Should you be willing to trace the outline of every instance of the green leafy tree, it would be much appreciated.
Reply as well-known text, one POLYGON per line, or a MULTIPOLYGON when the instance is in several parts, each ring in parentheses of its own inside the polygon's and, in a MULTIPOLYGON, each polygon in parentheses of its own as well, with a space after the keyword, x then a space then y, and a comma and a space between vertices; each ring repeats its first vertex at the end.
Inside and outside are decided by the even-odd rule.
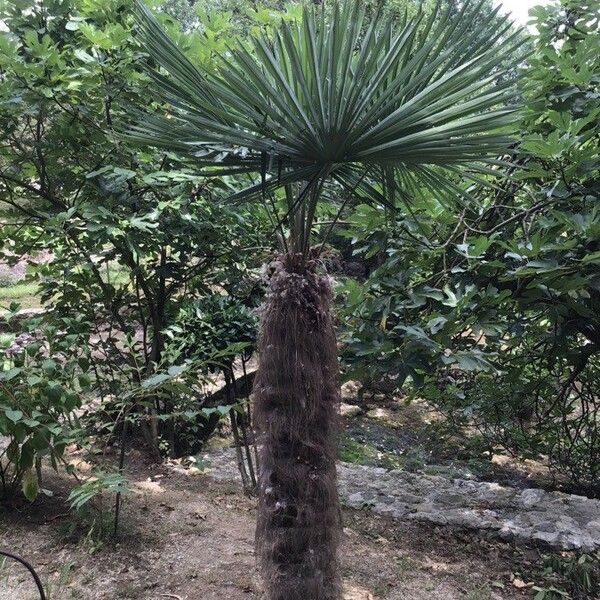
POLYGON ((477 424, 491 448, 499 445, 524 457, 548 457, 550 469, 589 493, 598 493, 598 402, 594 390, 598 384, 598 258, 599 104, 597 91, 600 69, 599 58, 598 9, 593 3, 556 2, 531 10, 538 32, 531 42, 533 53, 523 65, 522 91, 526 106, 519 124, 521 143, 509 178, 495 189, 473 191, 481 199, 477 206, 451 212, 427 194, 412 202, 410 211, 393 217, 368 206, 360 206, 345 220, 350 223, 342 234, 352 241, 353 259, 362 269, 363 282, 348 279, 343 288, 347 328, 345 354, 348 376, 378 379, 387 377, 391 386, 401 387, 406 381, 460 423, 477 424))
MULTIPOLYGON (((330 313, 331 285, 319 269, 321 247, 313 245, 319 205, 334 206, 336 214, 355 197, 393 207, 396 196, 412 196, 420 188, 465 199, 464 188, 453 182, 463 166, 486 175, 511 142, 506 133, 514 119, 513 86, 509 78, 502 80, 522 39, 506 24, 499 28, 493 14, 474 25, 474 11, 452 19, 450 9, 399 21, 377 15, 367 23, 359 3, 343 2, 330 10, 306 7, 300 20, 282 23, 246 43, 240 41, 221 56, 212 72, 190 61, 142 4, 138 9, 141 45, 151 58, 149 73, 162 106, 138 115, 123 136, 128 140, 177 151, 191 158, 203 173, 253 178, 253 183, 232 196, 231 200, 256 200, 270 213, 280 243, 280 256, 270 264, 268 294, 262 313, 259 370, 255 381, 256 419, 262 434, 257 541, 270 600, 333 599, 341 595, 336 553, 339 536, 339 509, 335 478, 335 421, 339 396, 335 337, 330 313)), ((331 223, 318 232, 322 241, 331 223)))
POLYGON ((473 400, 485 406, 498 406, 500 402, 492 388, 504 389, 510 400, 492 423, 494 436, 502 438, 506 446, 548 456, 550 467, 589 491, 598 492, 600 445, 598 422, 600 408, 595 391, 600 380, 600 324, 597 317, 600 306, 599 266, 600 260, 600 224, 597 202, 600 189, 600 103, 597 92, 600 81, 600 12, 595 4, 564 1, 531 10, 539 33, 525 76, 529 84, 524 91, 528 108, 523 123, 522 170, 515 174, 519 183, 499 221, 509 220, 490 249, 498 262, 498 268, 488 268, 481 283, 489 282, 495 277, 505 297, 503 311, 513 331, 512 350, 500 366, 507 373, 497 376, 491 385, 473 386, 473 400))
MULTIPOLYGON (((113 136, 113 124, 122 114, 124 104, 143 102, 152 83, 139 69, 146 56, 140 53, 131 34, 131 3, 111 1, 47 0, 43 2, 1 3, 0 17, 8 30, 0 34, 0 201, 2 236, 0 243, 0 260, 10 262, 29 259, 30 279, 36 283, 44 310, 41 327, 52 326, 56 339, 78 359, 82 353, 90 366, 95 393, 111 404, 103 414, 117 417, 121 412, 120 399, 156 371, 166 367, 164 330, 175 323, 182 302, 209 294, 216 290, 245 300, 256 278, 254 257, 270 250, 264 234, 268 229, 266 215, 233 207, 217 207, 213 199, 228 192, 228 182, 196 174, 169 152, 142 152, 128 147, 113 136)), ((228 32, 226 27, 211 17, 197 17, 203 29, 185 35, 186 51, 209 69, 228 32)), ((177 425, 157 417, 173 412, 176 399, 161 397, 140 407, 142 432, 155 452, 161 437, 172 447, 177 425)), ((179 25, 172 17, 162 16, 173 35, 183 36, 179 25)), ((199 394, 187 400, 202 403, 199 394)))

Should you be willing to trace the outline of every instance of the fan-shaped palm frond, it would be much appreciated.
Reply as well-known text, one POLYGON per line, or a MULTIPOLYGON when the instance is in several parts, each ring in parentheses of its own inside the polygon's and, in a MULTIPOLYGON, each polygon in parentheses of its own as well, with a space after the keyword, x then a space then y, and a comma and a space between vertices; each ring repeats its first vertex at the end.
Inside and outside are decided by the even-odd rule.
MULTIPOLYGON (((222 55, 216 72, 201 72, 170 39, 146 7, 140 3, 137 12, 142 44, 158 67, 149 70, 158 97, 170 105, 167 113, 143 114, 125 133, 130 139, 191 154, 207 172, 228 174, 257 173, 261 178, 237 196, 267 193, 269 189, 296 184, 310 187, 291 210, 303 210, 305 220, 314 215, 315 189, 322 189, 323 179, 334 181, 347 191, 383 201, 397 188, 419 184, 458 195, 442 169, 468 165, 484 170, 512 143, 507 133, 515 119, 514 86, 508 75, 523 37, 495 12, 475 19, 484 1, 474 4, 468 0, 457 17, 439 7, 431 14, 398 23, 391 18, 376 16, 367 22, 361 3, 347 0, 336 4, 328 15, 323 9, 305 8, 301 22, 283 23, 270 35, 257 36, 222 55)), ((311 222, 303 223, 303 237, 310 231, 311 222)))

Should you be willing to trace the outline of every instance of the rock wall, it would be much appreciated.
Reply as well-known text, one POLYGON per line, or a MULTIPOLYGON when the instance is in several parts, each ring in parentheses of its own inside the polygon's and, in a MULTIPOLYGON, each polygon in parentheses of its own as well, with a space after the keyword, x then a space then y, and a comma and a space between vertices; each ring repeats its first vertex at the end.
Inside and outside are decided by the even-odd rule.
MULTIPOLYGON (((521 490, 492 483, 458 479, 452 480, 444 477, 342 463, 338 469, 340 497, 346 506, 358 509, 366 509, 398 519, 414 520, 478 530, 496 535, 503 539, 541 542, 558 548, 590 551, 600 548, 600 501, 579 496, 536 489, 521 490)), ((211 468, 211 475, 217 479, 232 480, 239 478, 233 451, 229 449, 210 452, 205 457, 211 468)))

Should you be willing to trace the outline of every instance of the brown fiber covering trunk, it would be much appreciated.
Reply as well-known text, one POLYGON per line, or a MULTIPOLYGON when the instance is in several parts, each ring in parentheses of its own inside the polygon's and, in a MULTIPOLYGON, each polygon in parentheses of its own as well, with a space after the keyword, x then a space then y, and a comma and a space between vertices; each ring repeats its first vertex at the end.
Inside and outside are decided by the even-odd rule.
POLYGON ((261 435, 259 461, 259 511, 257 527, 257 547, 268 600, 338 600, 341 594, 337 560, 337 550, 340 532, 340 509, 336 483, 335 452, 339 391, 336 339, 330 312, 332 290, 329 278, 316 274, 313 263, 302 269, 294 265, 295 257, 286 256, 275 261, 262 317, 260 344, 260 364, 254 385, 255 423, 261 435))

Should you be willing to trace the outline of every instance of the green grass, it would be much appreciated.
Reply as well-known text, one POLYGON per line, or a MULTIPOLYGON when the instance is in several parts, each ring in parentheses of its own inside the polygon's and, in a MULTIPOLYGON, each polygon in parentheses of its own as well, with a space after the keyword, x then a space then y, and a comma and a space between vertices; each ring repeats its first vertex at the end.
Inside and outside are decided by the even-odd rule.
POLYGON ((339 459, 348 463, 364 465, 371 465, 377 462, 378 452, 375 447, 367 443, 362 443, 355 440, 349 436, 345 435, 340 442, 338 453, 339 459))
POLYGON ((38 289, 36 283, 18 283, 16 284, 4 287, 0 287, 0 308, 7 308, 11 303, 15 302, 20 304, 22 308, 35 308, 40 307, 40 302, 37 293, 38 289))
POLYGON ((358 441, 348 434, 344 434, 341 439, 338 449, 338 457, 341 461, 353 464, 384 467, 389 470, 396 470, 398 469, 410 472, 414 472, 422 470, 425 466, 423 459, 416 455, 412 454, 402 455, 395 452, 387 451, 378 449, 375 445, 365 442, 358 441))

